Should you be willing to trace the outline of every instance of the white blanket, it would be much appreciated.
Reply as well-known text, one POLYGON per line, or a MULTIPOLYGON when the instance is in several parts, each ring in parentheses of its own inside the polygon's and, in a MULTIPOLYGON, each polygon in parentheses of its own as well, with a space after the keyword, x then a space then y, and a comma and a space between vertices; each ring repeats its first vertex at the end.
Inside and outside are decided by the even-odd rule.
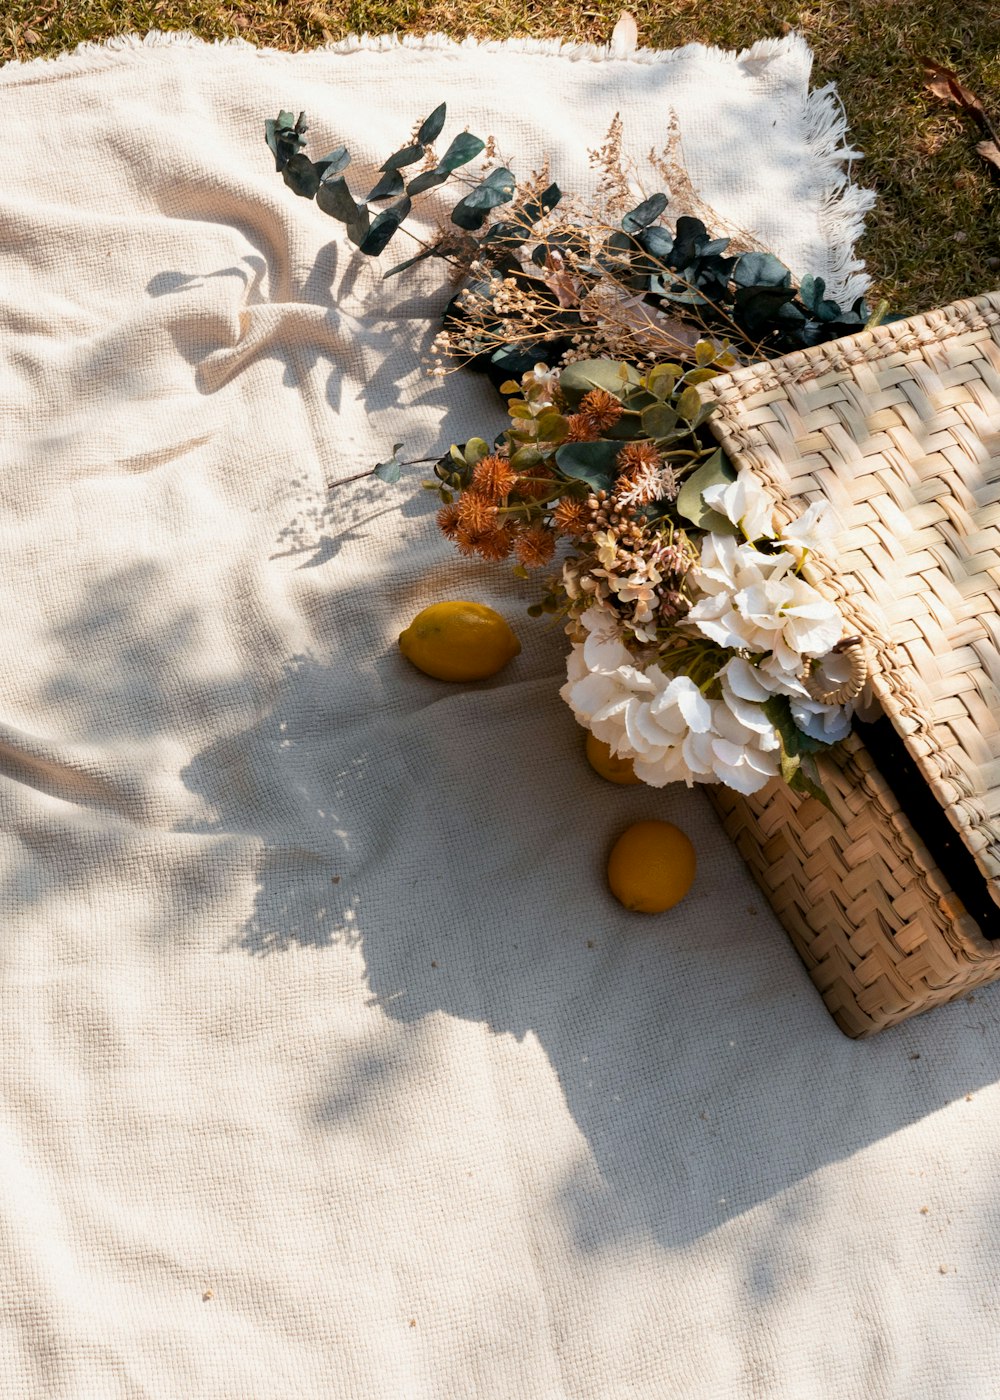
POLYGON ((294 56, 182 42, 116 45, 0 71, 5 136, 0 201, 0 627, 6 660, 0 714, 3 851, 0 963, 0 1396, 16 1400, 626 1400, 868 1397, 985 1400, 998 1376, 998 996, 990 990, 861 1045, 841 1036, 699 793, 612 788, 584 765, 581 733, 558 697, 566 639, 523 613, 535 594, 503 569, 462 562, 439 537, 417 480, 324 490, 403 440, 414 457, 504 420, 490 389, 470 375, 428 380, 419 367, 447 293, 436 266, 385 285, 327 217, 282 186, 261 136, 265 116, 305 108, 319 155, 343 139, 368 173, 437 102, 529 169, 548 150, 554 176, 572 188, 616 110, 637 156, 662 141, 673 108, 702 197, 804 271, 861 290, 850 248, 866 201, 836 164, 842 132, 832 94, 807 97, 809 52, 795 36, 736 56, 698 49, 614 57, 544 45, 359 44, 294 56), (491 683, 453 688, 422 677, 398 655, 396 635, 426 602, 464 595, 501 607, 522 637, 523 653, 491 683), (604 889, 605 852, 624 824, 653 814, 678 821, 697 843, 700 876, 688 900, 661 919, 625 914, 604 889))

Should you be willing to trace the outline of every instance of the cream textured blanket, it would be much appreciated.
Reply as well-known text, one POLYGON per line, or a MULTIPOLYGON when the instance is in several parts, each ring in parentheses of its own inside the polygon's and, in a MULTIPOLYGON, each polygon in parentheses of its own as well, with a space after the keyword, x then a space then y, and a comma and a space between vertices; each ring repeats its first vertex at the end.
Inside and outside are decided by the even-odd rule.
POLYGON ((447 293, 434 269, 384 285, 326 217, 282 187, 261 137, 264 116, 304 107, 321 151, 343 140, 371 167, 440 101, 528 168, 549 151, 554 175, 573 185, 616 110, 637 155, 662 142, 673 109, 698 190, 725 217, 755 232, 794 267, 861 290, 851 248, 865 201, 836 163, 843 128, 831 93, 807 97, 809 52, 795 36, 736 56, 698 49, 617 56, 541 45, 370 44, 292 56, 178 40, 114 46, 0 71, 5 140, 0 199, 0 627, 6 660, 0 714, 3 849, 0 962, 0 1394, 7 1400, 737 1400, 741 1397, 985 1400, 998 1376, 998 993, 989 991, 862 1045, 842 1038, 698 793, 609 788, 583 764, 580 732, 558 697, 566 639, 523 615, 530 589, 451 555, 414 480, 325 491, 400 440, 417 456, 502 418, 489 389, 469 375, 430 381, 418 368, 447 293), (398 656, 396 634, 426 601, 465 594, 502 607, 523 639, 523 654, 494 681, 461 689, 426 680, 398 656), (604 891, 603 858, 616 830, 645 815, 666 815, 689 830, 701 855, 696 890, 670 917, 626 916, 604 891))

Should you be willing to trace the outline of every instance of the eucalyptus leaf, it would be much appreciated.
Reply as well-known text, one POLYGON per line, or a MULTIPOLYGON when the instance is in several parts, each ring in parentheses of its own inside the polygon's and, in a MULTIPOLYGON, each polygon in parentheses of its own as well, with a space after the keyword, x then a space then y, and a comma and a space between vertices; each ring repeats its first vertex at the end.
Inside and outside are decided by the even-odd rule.
POLYGON ((678 412, 665 403, 657 403, 643 411, 641 416, 642 430, 647 437, 659 440, 663 440, 675 435, 679 419, 678 412))
POLYGON ((436 247, 428 247, 420 250, 417 254, 401 263, 396 265, 383 274, 383 280, 396 275, 425 260, 439 255, 436 247))
POLYGON ((444 183, 449 178, 449 172, 438 169, 434 169, 415 176, 406 187, 407 194, 412 197, 444 183))
POLYGON ((518 218, 528 225, 533 225, 541 217, 556 207, 562 198, 562 192, 557 184, 551 183, 536 199, 527 201, 519 212, 518 218))
POLYGON ((381 213, 372 221, 368 230, 359 245, 361 252, 369 256, 376 256, 382 252, 410 211, 411 205, 409 198, 405 197, 381 213))
POLYGON ((394 198, 403 193, 404 187, 403 177, 398 170, 393 169, 385 173, 365 198, 368 203, 389 198, 394 198))
POLYGON ((401 475, 401 466, 398 455, 403 446, 402 442, 393 445, 392 457, 388 460, 377 464, 374 470, 374 475, 385 482, 391 484, 397 482, 401 475))
POLYGON ((390 172, 414 163, 424 156, 424 146, 417 144, 405 147, 391 155, 379 169, 384 172, 390 172))
POLYGON ((316 196, 316 203, 323 212, 344 223, 352 223, 359 218, 359 209, 343 178, 337 175, 335 178, 321 180, 316 196))
POLYGON ((583 481, 596 490, 610 491, 617 473, 617 457, 621 449, 619 442, 603 439, 590 442, 565 443, 555 452, 555 460, 560 472, 567 477, 583 481))
POLYGON ((791 274, 788 268, 773 254, 765 252, 749 252, 740 256, 733 273, 733 280, 738 287, 751 288, 771 287, 776 288, 789 288, 791 284, 791 274))
POLYGON ((286 162, 281 173, 285 183, 296 194, 304 198, 313 199, 320 187, 320 172, 311 160, 304 154, 300 152, 291 156, 286 162))
POLYGON ((339 173, 348 166, 351 160, 351 155, 345 146, 340 146, 323 158, 319 163, 325 167, 324 178, 330 178, 339 173))
POLYGON ((464 444, 464 459, 467 466, 473 466, 490 454, 490 447, 483 438, 473 437, 464 444))
POLYGON ((478 229, 484 222, 489 211, 501 204, 511 202, 516 188, 516 181, 511 171, 501 168, 493 172, 454 207, 451 214, 452 222, 468 231, 478 229))
POLYGON ((676 508, 678 513, 697 528, 719 534, 740 535, 739 528, 720 513, 707 506, 703 498, 703 491, 712 486, 736 481, 736 473, 719 448, 708 459, 683 482, 676 500, 676 508))
POLYGON ((446 117, 446 103, 442 102, 422 123, 417 134, 417 141, 425 146, 433 143, 442 131, 446 117))
POLYGON ((674 248, 674 239, 667 229, 657 225, 653 225, 644 228, 637 234, 637 241, 645 252, 654 259, 663 260, 668 258, 674 248))
POLYGON ((668 197, 662 193, 656 193, 645 200, 622 218, 622 227, 626 232, 631 234, 636 233, 650 225, 662 214, 668 203, 668 197))
POLYGON ((628 386, 640 384, 640 374, 631 366, 625 366, 625 375, 623 379, 620 364, 604 360, 585 360, 572 363, 562 370, 559 380, 560 391, 569 406, 576 407, 583 395, 593 389, 599 388, 621 399, 628 386))
POLYGON ((399 481, 401 476, 401 467, 398 461, 392 459, 386 462, 377 464, 374 470, 374 475, 386 483, 392 484, 399 481))
POLYGON ((685 388, 676 399, 676 409, 679 416, 689 422, 695 419, 702 406, 701 398, 695 387, 691 386, 685 388))
POLYGON ((438 162, 437 170, 449 173, 474 159, 485 149, 485 142, 467 132, 458 134, 451 143, 444 155, 438 162))

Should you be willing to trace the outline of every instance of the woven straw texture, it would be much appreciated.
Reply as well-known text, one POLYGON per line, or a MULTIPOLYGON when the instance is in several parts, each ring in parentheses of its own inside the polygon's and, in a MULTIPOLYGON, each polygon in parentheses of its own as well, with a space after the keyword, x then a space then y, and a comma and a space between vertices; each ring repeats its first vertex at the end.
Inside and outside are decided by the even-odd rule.
MULTIPOLYGON (((751 472, 773 493, 783 521, 820 497, 831 503, 835 534, 829 557, 813 561, 818 580, 869 645, 874 695, 905 740, 933 794, 973 855, 996 901, 1000 872, 1000 657, 1000 294, 991 294, 767 363, 740 369, 705 386, 705 395, 718 401, 713 430, 738 467, 751 472)), ((718 793, 716 803, 843 1030, 866 1035, 1000 975, 1000 950, 986 942, 946 885, 857 739, 843 753, 823 766, 834 809, 797 799, 776 783, 753 799, 718 793)))

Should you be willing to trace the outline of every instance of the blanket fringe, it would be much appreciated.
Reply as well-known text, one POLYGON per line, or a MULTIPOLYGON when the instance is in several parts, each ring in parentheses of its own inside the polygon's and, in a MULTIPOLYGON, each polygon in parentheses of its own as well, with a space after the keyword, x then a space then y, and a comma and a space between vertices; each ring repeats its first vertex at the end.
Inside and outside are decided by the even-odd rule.
POLYGON ((855 246, 865 229, 865 217, 877 201, 875 192, 854 184, 851 178, 852 163, 863 158, 861 152, 846 145, 848 117, 833 83, 808 93, 805 111, 806 136, 818 185, 823 195, 818 219, 830 254, 826 294, 843 307, 849 307, 866 292, 871 282, 862 260, 855 256, 855 246))
POLYGON ((354 35, 306 50, 292 51, 257 46, 239 37, 205 40, 188 31, 149 31, 144 34, 121 34, 102 41, 84 41, 67 53, 7 64, 0 68, 0 82, 36 75, 39 69, 51 71, 55 67, 84 71, 100 66, 102 60, 113 62, 117 54, 171 46, 182 46, 206 50, 235 47, 257 53, 301 60, 304 54, 323 53, 387 52, 400 49, 498 52, 502 51, 555 56, 573 61, 622 61, 644 64, 675 62, 678 55, 702 54, 716 61, 757 66, 789 54, 811 64, 811 53, 805 39, 795 31, 779 38, 762 39, 740 52, 694 43, 677 49, 661 50, 629 47, 619 25, 609 43, 602 45, 557 39, 515 38, 500 40, 469 37, 457 41, 441 33, 409 34, 354 35))

